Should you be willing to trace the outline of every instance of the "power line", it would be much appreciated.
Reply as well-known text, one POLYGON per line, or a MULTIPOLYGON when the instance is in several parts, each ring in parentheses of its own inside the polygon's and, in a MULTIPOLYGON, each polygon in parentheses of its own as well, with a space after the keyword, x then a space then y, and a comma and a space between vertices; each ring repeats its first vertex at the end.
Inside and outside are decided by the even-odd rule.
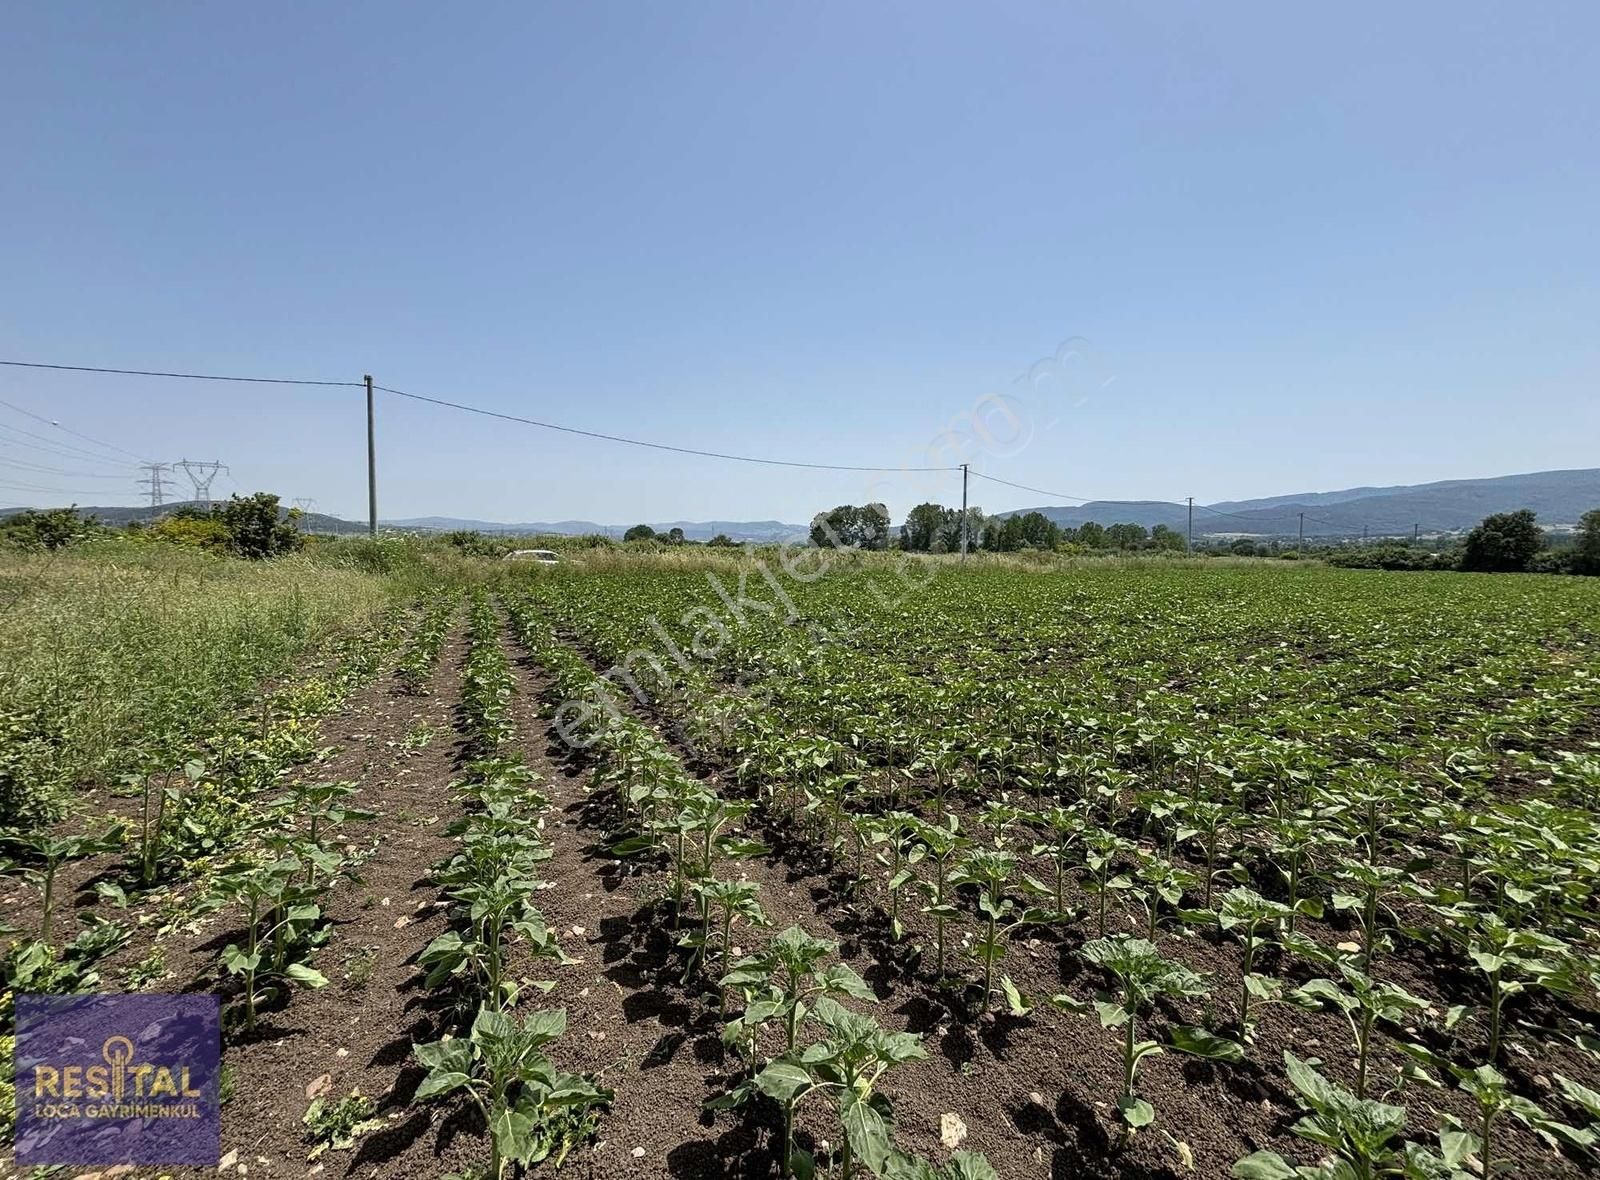
MULTIPOLYGON (((946 466, 930 467, 847 465, 781 460, 713 451, 653 442, 571 427, 381 386, 374 387, 392 395, 461 411, 565 433, 646 448, 710 458, 764 465, 806 469, 878 473, 902 471, 907 472, 958 471, 957 467, 946 466)), ((334 387, 363 387, 365 382, 278 378, 132 369, 0 360, 0 365, 40 369, 201 380, 334 387)))
POLYGON ((83 440, 144 462, 143 457, 114 444, 106 442, 62 425, 58 422, 0 399, 0 406, 4 406, 18 413, 56 428, 83 440))
POLYGON ((37 464, 0 453, 0 468, 15 468, 55 475, 105 480, 126 481, 128 477, 120 474, 112 475, 100 473, 68 470, 37 464))
POLYGON ((280 378, 139 370, 0 360, 0 365, 51 370, 203 380, 254 383, 287 384, 292 385, 360 387, 362 382, 280 378))
POLYGON ((1082 503, 1090 502, 1107 504, 1128 505, 1160 504, 1178 507, 1186 507, 1181 502, 1161 500, 1117 500, 1078 496, 1024 485, 1005 480, 974 470, 970 474, 991 482, 1053 498, 1078 501, 1082 503))
POLYGON ((754 464, 809 469, 860 472, 956 472, 961 468, 947 466, 925 467, 889 467, 831 464, 781 460, 705 450, 652 442, 570 427, 381 386, 374 386, 380 391, 401 397, 466 412, 565 433, 657 450, 754 464))
POLYGON ((99 495, 100 491, 84 489, 64 489, 11 481, 0 481, 0 488, 60 495, 99 495))
POLYGON ((0 435, 0 442, 32 449, 58 457, 81 460, 85 459, 106 465, 132 468, 138 465, 126 460, 112 458, 102 453, 58 442, 45 436, 4 423, 0 423, 0 431, 21 436, 25 438, 7 438, 0 435), (37 442, 29 442, 24 439, 42 440, 37 442))

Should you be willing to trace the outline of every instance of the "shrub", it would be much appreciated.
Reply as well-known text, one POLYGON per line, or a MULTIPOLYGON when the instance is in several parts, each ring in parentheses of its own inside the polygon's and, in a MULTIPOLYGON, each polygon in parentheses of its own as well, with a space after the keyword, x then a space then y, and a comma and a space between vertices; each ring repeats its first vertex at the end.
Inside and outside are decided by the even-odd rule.
POLYGON ((229 501, 213 508, 213 516, 227 532, 229 551, 238 556, 254 560, 269 558, 296 551, 303 545, 303 538, 293 523, 299 516, 299 509, 291 510, 286 520, 281 517, 278 495, 259 491, 250 497, 232 496, 229 501))
POLYGON ((43 510, 26 509, 0 523, 0 534, 9 545, 19 549, 35 551, 55 551, 86 539, 103 530, 95 517, 81 517, 74 507, 43 510))

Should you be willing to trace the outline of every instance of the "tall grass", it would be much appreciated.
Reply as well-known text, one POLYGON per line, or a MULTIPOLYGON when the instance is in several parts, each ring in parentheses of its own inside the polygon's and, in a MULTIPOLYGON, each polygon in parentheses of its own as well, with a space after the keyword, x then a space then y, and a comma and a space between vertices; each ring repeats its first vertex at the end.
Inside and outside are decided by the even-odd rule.
POLYGON ((253 696, 263 681, 287 672, 308 648, 341 628, 361 626, 407 587, 407 579, 375 574, 322 552, 254 564, 174 546, 114 542, 52 555, 7 554, 0 558, 0 827, 36 822, 61 812, 71 787, 103 781, 174 755, 184 737, 253 696))

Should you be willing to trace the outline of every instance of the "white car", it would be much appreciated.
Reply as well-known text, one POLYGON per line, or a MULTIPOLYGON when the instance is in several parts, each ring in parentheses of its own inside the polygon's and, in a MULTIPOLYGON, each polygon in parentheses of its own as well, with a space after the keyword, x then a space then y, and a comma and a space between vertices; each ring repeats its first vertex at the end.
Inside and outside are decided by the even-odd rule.
POLYGON ((510 552, 506 556, 505 560, 518 560, 531 561, 543 564, 553 565, 561 562, 558 554, 553 551, 545 549, 522 549, 510 552))

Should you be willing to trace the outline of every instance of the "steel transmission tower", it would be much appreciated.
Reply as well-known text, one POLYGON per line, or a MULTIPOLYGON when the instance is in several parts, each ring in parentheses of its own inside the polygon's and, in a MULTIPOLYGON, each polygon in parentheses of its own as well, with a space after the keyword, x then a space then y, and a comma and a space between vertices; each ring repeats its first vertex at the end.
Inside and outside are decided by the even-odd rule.
POLYGON ((172 464, 160 463, 141 464, 139 469, 148 473, 147 477, 141 478, 138 482, 147 487, 152 509, 163 505, 165 489, 163 473, 171 469, 172 464))
POLYGON ((209 508, 211 504, 210 490, 213 481, 218 474, 227 472, 228 468, 219 461, 192 461, 185 458, 172 465, 186 475, 194 489, 194 499, 209 508))

